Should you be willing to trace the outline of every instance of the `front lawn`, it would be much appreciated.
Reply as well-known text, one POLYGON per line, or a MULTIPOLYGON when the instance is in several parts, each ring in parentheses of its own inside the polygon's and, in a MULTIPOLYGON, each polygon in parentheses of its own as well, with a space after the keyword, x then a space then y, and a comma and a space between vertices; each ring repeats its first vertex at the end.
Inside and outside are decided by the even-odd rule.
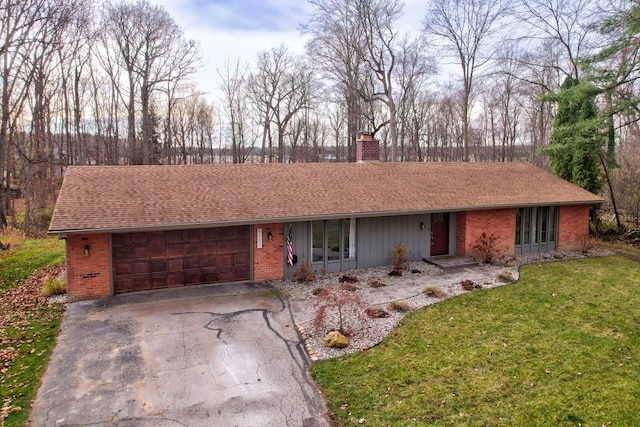
POLYGON ((458 426, 505 426, 536 425, 573 426, 636 426, 640 404, 640 266, 635 262, 617 256, 523 266, 519 283, 499 288, 469 293, 415 312, 405 317, 397 329, 377 347, 362 353, 314 363, 310 370, 325 396, 338 426, 351 425, 401 426, 408 425, 458 426))
POLYGON ((49 357, 55 345, 63 310, 62 304, 49 305, 41 294, 42 282, 60 272, 64 258, 64 242, 56 239, 19 239, 11 243, 11 249, 0 254, 0 397, 0 426, 13 427, 24 426, 27 420, 31 402, 37 391, 49 357))

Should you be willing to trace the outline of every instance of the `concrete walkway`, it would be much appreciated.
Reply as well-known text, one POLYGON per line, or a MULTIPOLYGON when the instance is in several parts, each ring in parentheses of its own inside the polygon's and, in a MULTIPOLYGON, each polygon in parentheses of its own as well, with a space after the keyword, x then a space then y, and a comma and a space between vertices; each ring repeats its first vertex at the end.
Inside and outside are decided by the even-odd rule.
MULTIPOLYGON (((360 296, 369 306, 381 305, 386 303, 408 299, 418 295, 428 286, 441 287, 459 283, 464 280, 470 280, 474 282, 481 282, 494 279, 496 275, 496 267, 475 264, 447 269, 441 275, 429 275, 417 277, 411 277, 389 286, 374 288, 367 287, 358 292, 360 296)), ((295 325, 300 326, 314 319, 315 313, 311 299, 290 299, 289 303, 295 325)))

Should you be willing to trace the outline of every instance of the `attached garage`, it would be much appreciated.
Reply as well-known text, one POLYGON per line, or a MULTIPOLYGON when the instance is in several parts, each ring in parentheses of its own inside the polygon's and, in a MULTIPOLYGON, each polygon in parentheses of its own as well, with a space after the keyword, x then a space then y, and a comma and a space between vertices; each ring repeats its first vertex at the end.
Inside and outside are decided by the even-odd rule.
POLYGON ((250 280, 251 276, 251 235, 249 226, 209 228, 113 234, 111 239, 113 279, 114 293, 123 293, 135 291, 211 283, 250 280))

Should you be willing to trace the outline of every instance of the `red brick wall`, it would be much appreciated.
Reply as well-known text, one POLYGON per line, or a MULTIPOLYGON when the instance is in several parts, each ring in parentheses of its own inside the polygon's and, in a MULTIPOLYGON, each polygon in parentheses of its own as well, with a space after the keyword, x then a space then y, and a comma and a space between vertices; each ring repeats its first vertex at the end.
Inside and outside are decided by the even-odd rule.
POLYGON ((364 136, 363 139, 357 139, 357 148, 356 158, 358 162, 378 162, 380 159, 380 152, 379 141, 374 139, 364 139, 364 136))
POLYGON ((254 226, 253 239, 253 257, 254 261, 253 272, 253 280, 257 282, 284 278, 284 224, 280 223, 273 224, 262 224, 254 226), (263 248, 257 248, 257 229, 262 227, 262 238, 263 248), (268 241, 268 232, 272 233, 273 237, 272 241, 268 241))
POLYGON ((67 292, 69 300, 73 301, 77 300, 107 297, 111 295, 111 276, 109 242, 109 234, 97 234, 71 235, 66 237, 67 292), (84 254, 84 246, 89 245, 89 256, 84 254))
POLYGON ((457 242, 456 253, 460 256, 474 256, 473 246, 478 240, 483 232, 490 236, 492 234, 497 237, 495 244, 496 249, 504 255, 514 255, 516 209, 498 209, 494 210, 485 210, 461 212, 457 213, 457 242))
POLYGON ((585 241, 588 237, 589 233, 589 205, 580 205, 578 206, 561 206, 559 210, 558 231, 558 251, 578 251, 582 250, 585 241))

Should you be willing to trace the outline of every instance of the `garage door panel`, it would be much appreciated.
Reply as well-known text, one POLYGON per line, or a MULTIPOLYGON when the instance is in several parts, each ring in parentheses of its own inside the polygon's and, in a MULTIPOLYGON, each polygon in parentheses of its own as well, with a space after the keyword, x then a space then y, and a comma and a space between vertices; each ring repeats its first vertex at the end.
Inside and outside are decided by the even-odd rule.
POLYGON ((133 277, 129 276, 125 276, 127 277, 123 277, 117 278, 117 280, 118 288, 119 292, 129 292, 134 291, 133 277))
POLYGON ((114 274, 114 288, 116 293, 190 285, 231 281, 249 280, 251 276, 250 260, 251 242, 250 226, 235 227, 118 234, 112 235, 112 262, 114 274))
POLYGON ((201 267, 204 268, 214 268, 218 265, 218 260, 216 256, 211 254, 205 254, 200 257, 201 263, 201 267))
POLYGON ((114 247, 113 250, 113 255, 114 259, 121 260, 129 260, 133 258, 132 253, 133 255, 133 251, 132 248, 128 247, 114 247))
POLYGON ((148 274, 143 276, 133 276, 133 285, 136 291, 137 290, 147 290, 151 289, 151 278, 148 274))
POLYGON ((166 243, 166 237, 164 232, 150 232, 149 235, 148 242, 150 246, 153 246, 164 247, 166 243))
POLYGON ((137 246, 133 248, 133 253, 132 255, 133 259, 145 259, 149 258, 149 253, 148 246, 137 246))
POLYGON ((250 263, 250 257, 248 253, 237 253, 233 255, 233 261, 234 265, 239 266, 237 265, 248 266, 250 263))
POLYGON ((114 234, 112 237, 112 245, 115 249, 115 247, 126 246, 130 245, 130 241, 131 235, 129 234, 114 234))
POLYGON ((185 230, 183 234, 183 238, 185 242, 200 242, 201 240, 201 230, 199 229, 193 229, 191 230, 185 230))
POLYGON ((133 272, 132 264, 129 262, 124 261, 126 262, 118 262, 114 263, 114 273, 116 276, 127 275, 131 275, 133 272))
POLYGON ((133 245, 147 245, 148 243, 148 233, 132 233, 131 236, 131 242, 129 242, 133 245))
POLYGON ((221 268, 229 267, 233 265, 233 255, 231 254, 227 254, 223 255, 219 255, 217 259, 218 263, 218 267, 221 268))
POLYGON ((167 264, 169 263, 165 260, 159 260, 157 261, 152 261, 150 264, 150 270, 152 274, 157 273, 163 272, 167 272, 168 271, 168 267, 167 264))
POLYGON ((187 271, 185 274, 185 283, 186 285, 190 285, 201 284, 202 282, 200 271, 187 271))
POLYGON ((148 254, 149 258, 165 258, 166 256, 166 247, 164 246, 150 246, 148 249, 148 254))
POLYGON ((184 254, 184 245, 182 244, 169 244, 167 247, 168 256, 170 257, 177 256, 183 256, 184 254))
POLYGON ((133 263, 133 274, 136 275, 146 274, 150 273, 149 268, 149 263, 146 261, 136 261, 134 262, 133 263))
POLYGON ((171 272, 182 272, 184 269, 184 263, 183 259, 170 259, 167 261, 168 265, 168 271, 171 272))
POLYGON ((151 281, 151 285, 152 289, 162 289, 167 287, 166 280, 166 275, 164 274, 162 275, 152 275, 151 281))
POLYGON ((167 277, 166 282, 168 287, 176 287, 183 286, 185 285, 185 281, 184 274, 182 273, 170 273, 167 277))
POLYGON ((184 254, 188 256, 191 255, 199 255, 200 253, 200 245, 191 243, 192 244, 186 244, 184 248, 184 254))
POLYGON ((169 243, 179 243, 183 242, 182 234, 182 230, 177 230, 175 231, 170 231, 166 232, 166 242, 169 243))

